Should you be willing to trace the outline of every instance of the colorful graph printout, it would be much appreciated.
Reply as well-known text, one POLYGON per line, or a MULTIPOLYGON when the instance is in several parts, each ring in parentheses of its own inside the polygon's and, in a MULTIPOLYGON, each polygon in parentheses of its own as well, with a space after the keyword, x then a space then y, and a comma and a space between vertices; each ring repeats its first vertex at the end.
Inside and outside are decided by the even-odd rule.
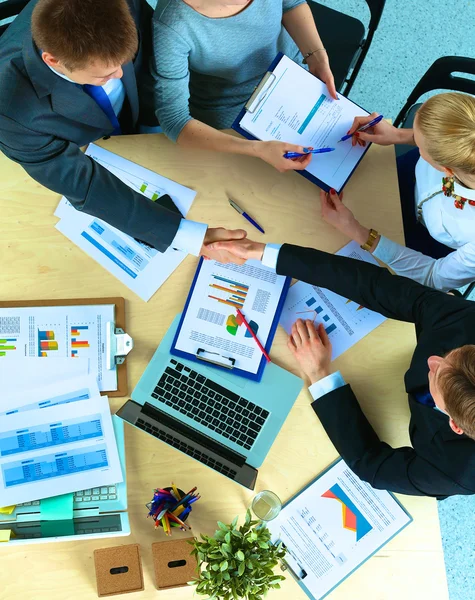
POLYGON ((209 298, 223 304, 237 308, 242 309, 248 293, 249 286, 243 284, 217 275, 212 275, 212 282, 209 286, 210 290, 209 298))
POLYGON ((333 499, 341 503, 342 511, 342 524, 343 528, 352 531, 356 533, 356 540, 358 541, 372 529, 371 525, 343 490, 339 484, 336 484, 322 494, 323 498, 333 499))
POLYGON ((13 353, 13 351, 17 350, 17 346, 14 344, 17 342, 17 338, 3 338, 5 339, 0 339, 0 357, 3 357, 7 355, 7 351, 13 353))

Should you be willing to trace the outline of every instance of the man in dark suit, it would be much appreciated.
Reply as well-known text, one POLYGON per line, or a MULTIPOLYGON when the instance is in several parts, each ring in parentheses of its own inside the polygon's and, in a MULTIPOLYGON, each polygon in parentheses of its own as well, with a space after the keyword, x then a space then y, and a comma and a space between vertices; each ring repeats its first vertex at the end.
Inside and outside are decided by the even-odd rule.
POLYGON ((418 342, 405 381, 411 415, 409 430, 412 447, 393 448, 381 441, 362 411, 354 394, 339 372, 331 374, 331 345, 322 326, 316 330, 311 322, 298 321, 294 326, 289 342, 289 348, 297 360, 308 382, 314 401, 312 406, 340 455, 355 473, 374 487, 412 495, 424 495, 443 498, 453 494, 475 494, 475 344, 475 303, 429 288, 409 279, 392 275, 388 270, 353 259, 332 255, 317 250, 288 245, 265 245, 246 240, 212 244, 215 250, 229 250, 244 259, 258 259, 268 266, 275 266, 278 274, 287 275, 330 290, 393 319, 415 323, 418 342))
POLYGON ((243 231, 228 232, 220 228, 208 230, 206 225, 185 220, 165 202, 154 202, 130 188, 107 170, 81 152, 80 148, 96 140, 116 134, 137 132, 138 123, 153 124, 153 93, 149 85, 148 61, 151 50, 151 22, 152 10, 145 0, 32 0, 0 38, 0 149, 9 158, 22 165, 29 175, 44 186, 67 197, 75 208, 102 219, 128 234, 162 251, 171 246, 195 254, 206 253, 204 244, 219 238, 243 237, 243 231))

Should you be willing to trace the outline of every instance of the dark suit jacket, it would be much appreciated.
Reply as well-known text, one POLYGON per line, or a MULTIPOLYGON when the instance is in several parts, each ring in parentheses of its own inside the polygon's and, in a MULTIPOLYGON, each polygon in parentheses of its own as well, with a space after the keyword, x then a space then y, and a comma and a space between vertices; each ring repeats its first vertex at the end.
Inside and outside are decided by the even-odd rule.
MULTIPOLYGON (((76 208, 106 221, 121 230, 164 252, 175 236, 181 219, 179 215, 133 191, 108 171, 81 152, 80 147, 112 133, 113 126, 94 100, 79 86, 63 79, 52 72, 42 60, 31 36, 31 15, 37 0, 32 0, 8 28, 0 39, 0 148, 7 157, 22 165, 29 175, 49 189, 66 196, 76 208)), ((123 66, 123 82, 128 96, 122 112, 128 117, 125 127, 133 130, 139 119, 138 80, 145 90, 148 77, 148 61, 151 44, 151 18, 152 10, 145 0, 127 0, 139 31, 140 47, 134 62, 123 66)))
POLYGON ((412 394, 428 388, 428 357, 434 354, 441 356, 455 348, 475 342, 475 303, 434 290, 409 279, 392 275, 388 270, 359 261, 290 245, 284 245, 279 254, 277 272, 326 288, 393 319, 415 323, 418 342, 405 381, 411 415, 409 430, 412 447, 393 448, 381 441, 362 411, 349 384, 335 390, 316 400, 312 405, 338 452, 355 473, 374 487, 412 495, 424 495, 442 498, 450 495, 475 493, 475 441, 464 435, 457 435, 450 428, 447 416, 435 409, 418 403, 412 394))

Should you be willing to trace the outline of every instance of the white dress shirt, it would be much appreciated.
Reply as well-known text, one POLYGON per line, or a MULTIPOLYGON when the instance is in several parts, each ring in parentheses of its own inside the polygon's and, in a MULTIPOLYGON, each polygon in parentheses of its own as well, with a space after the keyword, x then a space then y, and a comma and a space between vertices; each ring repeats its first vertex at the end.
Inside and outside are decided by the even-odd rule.
MULTIPOLYGON (((176 234, 171 244, 171 247, 194 255, 199 256, 207 229, 207 225, 200 223, 182 219, 179 226, 176 234)), ((118 117, 122 109, 126 93, 124 85, 121 79, 114 78, 109 80, 102 87, 108 96, 114 111, 118 117)), ((58 72, 48 65, 47 65, 56 75, 72 83, 76 83, 65 75, 58 72)))
MULTIPOLYGON (((419 206, 422 210, 422 221, 432 237, 441 243, 456 250, 443 258, 435 259, 400 245, 382 236, 373 254, 392 269, 396 274, 405 276, 424 284, 445 291, 460 287, 475 280, 475 207, 466 203, 464 209, 457 209, 454 205, 454 198, 445 196, 442 191, 442 181, 443 173, 437 170, 420 157, 416 167, 416 179, 415 192, 416 214, 419 206)), ((475 200, 475 190, 467 188, 455 182, 453 192, 465 198, 475 200)))

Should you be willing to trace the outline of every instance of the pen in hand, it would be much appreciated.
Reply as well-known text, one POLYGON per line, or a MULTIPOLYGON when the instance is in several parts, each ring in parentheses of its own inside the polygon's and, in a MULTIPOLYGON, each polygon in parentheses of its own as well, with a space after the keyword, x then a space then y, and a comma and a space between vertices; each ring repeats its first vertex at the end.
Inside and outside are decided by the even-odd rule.
POLYGON ((284 154, 284 158, 290 159, 305 156, 309 154, 318 154, 331 152, 336 150, 333 148, 327 147, 329 148, 324 148, 314 149, 304 148, 304 152, 303 153, 293 152, 287 152, 284 154))
POLYGON ((379 116, 372 120, 368 123, 356 129, 356 131, 350 134, 347 134, 340 139, 337 143, 350 139, 356 132, 360 132, 365 131, 370 128, 375 126, 376 125, 384 118, 383 115, 379 115, 379 116))

